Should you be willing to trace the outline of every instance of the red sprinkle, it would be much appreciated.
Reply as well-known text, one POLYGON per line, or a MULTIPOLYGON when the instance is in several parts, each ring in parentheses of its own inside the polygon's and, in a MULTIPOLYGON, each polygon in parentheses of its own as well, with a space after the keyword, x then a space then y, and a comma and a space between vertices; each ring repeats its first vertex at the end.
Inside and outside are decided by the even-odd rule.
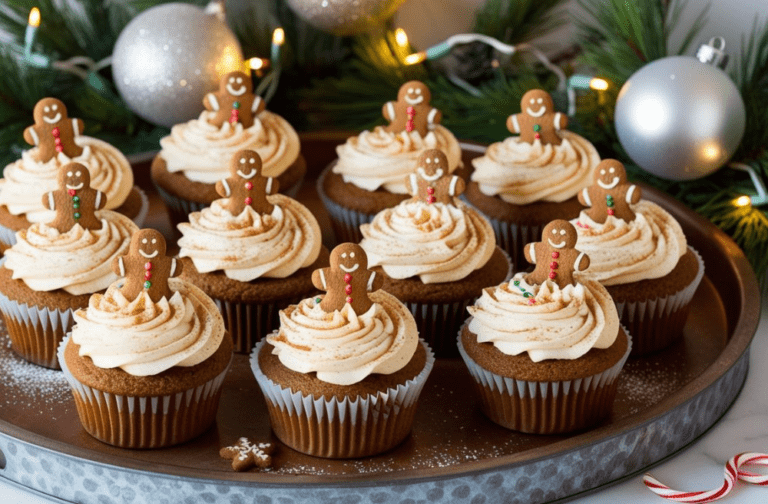
POLYGON ((613 208, 608 208, 607 210, 607 214, 610 215, 614 215, 614 213, 615 213, 613 208))
POLYGON ((145 270, 149 271, 151 270, 153 266, 151 262, 147 261, 144 266, 145 270))
POLYGON ((550 269, 555 270, 559 267, 559 265, 558 263, 553 261, 550 265, 550 269))
MULTIPOLYGON (((75 196, 76 192, 76 190, 74 189, 70 189, 69 188, 68 193, 71 196, 75 196)), ((57 149, 58 150, 59 150, 58 146, 57 149)))
POLYGON ((346 302, 350 304, 352 303, 352 298, 353 297, 349 296, 346 298, 346 302))
POLYGON ((351 283, 352 279, 352 275, 348 273, 347 272, 344 276, 344 282, 348 284, 351 283))
POLYGON ((427 198, 427 202, 430 203, 434 203, 436 202, 436 198, 433 196, 428 196, 427 198))
POLYGON ((55 137, 59 137, 60 133, 60 131, 58 127, 54 127, 52 130, 52 135, 55 137))
POLYGON ((549 275, 548 275, 550 279, 554 279, 556 276, 556 272, 554 271, 550 271, 549 275))
POLYGON ((246 197, 244 200, 244 201, 246 205, 250 205, 252 202, 253 201, 251 197, 246 197))
POLYGON ((251 190, 253 188, 253 184, 249 181, 245 183, 245 187, 247 190, 251 190))
POLYGON ((534 136, 535 139, 540 139, 541 137, 542 136, 538 133, 535 133, 534 136))
POLYGON ((145 280, 150 280, 152 275, 153 274, 149 271, 146 271, 144 276, 145 280))
POLYGON ((62 142, 60 137, 55 137, 54 141, 55 145, 60 145, 62 142))
POLYGON ((352 293, 352 286, 350 285, 346 285, 345 288, 345 293, 349 295, 352 293))
POLYGON ((61 145, 56 145, 55 148, 56 151, 59 152, 63 152, 63 146, 61 145))
POLYGON ((553 259, 558 259, 559 257, 559 252, 555 251, 553 251, 551 255, 553 259))
POLYGON ((430 195, 434 194, 435 190, 433 187, 428 187, 427 189, 427 193, 430 195))

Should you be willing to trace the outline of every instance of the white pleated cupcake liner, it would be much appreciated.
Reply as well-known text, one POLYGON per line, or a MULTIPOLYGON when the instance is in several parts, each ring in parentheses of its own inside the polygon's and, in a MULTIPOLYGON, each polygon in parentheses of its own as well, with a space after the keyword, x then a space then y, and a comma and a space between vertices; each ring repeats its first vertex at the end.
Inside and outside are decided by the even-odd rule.
POLYGON ((10 228, 0 225, 0 243, 3 249, 11 248, 16 242, 16 232, 10 228))
POLYGON ((198 386, 172 394, 138 397, 110 393, 87 385, 75 378, 68 368, 64 356, 65 348, 71 336, 69 332, 58 347, 58 356, 64 376, 72 389, 81 422, 88 433, 105 443, 125 448, 160 448, 182 443, 206 431, 215 420, 219 398, 223 383, 232 361, 217 376, 198 386))
POLYGON ((337 243, 349 242, 358 243, 362 240, 362 235, 359 229, 360 225, 372 222, 376 214, 370 214, 356 211, 342 206, 330 199, 325 192, 323 186, 325 178, 332 168, 332 164, 322 171, 317 181, 316 186, 317 192, 328 213, 332 223, 337 243))
POLYGON ((137 191, 139 195, 141 200, 141 204, 140 209, 138 213, 132 220, 140 229, 143 225, 149 212, 149 201, 148 197, 144 191, 137 186, 133 186, 137 191))

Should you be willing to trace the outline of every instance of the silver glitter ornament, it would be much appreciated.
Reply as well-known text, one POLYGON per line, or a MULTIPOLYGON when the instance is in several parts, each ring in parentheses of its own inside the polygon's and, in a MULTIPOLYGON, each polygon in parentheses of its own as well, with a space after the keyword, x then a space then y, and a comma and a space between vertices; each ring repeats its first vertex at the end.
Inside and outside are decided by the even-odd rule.
POLYGON ((303 20, 317 28, 336 35, 346 36, 362 33, 375 26, 380 24, 394 13, 404 0, 287 0, 289 7, 303 20))
POLYGON ((112 59, 112 70, 116 86, 122 97, 133 112, 150 122, 168 127, 197 117, 203 109, 202 101, 206 93, 217 90, 220 77, 231 71, 243 70, 244 64, 240 46, 235 36, 225 24, 212 15, 208 15, 201 9, 188 4, 170 3, 151 8, 136 16, 121 32, 114 47, 112 59))
POLYGON ((714 39, 699 49, 697 57, 673 56, 651 62, 632 75, 619 92, 615 110, 615 126, 621 144, 635 163, 652 174, 671 180, 689 180, 706 176, 723 166, 736 150, 744 134, 746 119, 745 105, 734 83, 719 67, 724 67, 727 60, 722 39, 714 39), (720 47, 715 46, 715 42, 721 42, 720 47))

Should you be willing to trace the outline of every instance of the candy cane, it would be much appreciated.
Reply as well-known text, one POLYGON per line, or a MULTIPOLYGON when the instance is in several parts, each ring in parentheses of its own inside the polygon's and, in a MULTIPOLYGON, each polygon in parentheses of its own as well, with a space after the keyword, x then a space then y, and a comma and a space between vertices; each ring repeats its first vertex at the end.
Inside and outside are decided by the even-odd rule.
POLYGON ((724 470, 724 483, 719 488, 707 491, 686 492, 673 490, 660 482, 649 474, 644 474, 643 483, 652 491, 663 498, 678 502, 697 504, 712 502, 724 497, 731 491, 737 478, 747 483, 764 486, 768 486, 768 476, 739 470, 742 465, 761 465, 768 466, 768 455, 759 453, 742 453, 730 459, 727 463, 724 470))

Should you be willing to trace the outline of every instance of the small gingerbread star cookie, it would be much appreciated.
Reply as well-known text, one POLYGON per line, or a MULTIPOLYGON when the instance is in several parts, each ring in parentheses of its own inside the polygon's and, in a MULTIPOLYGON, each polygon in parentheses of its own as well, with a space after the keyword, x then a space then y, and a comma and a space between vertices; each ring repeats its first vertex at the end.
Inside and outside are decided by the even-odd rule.
POLYGON ((162 234, 153 229, 141 229, 132 236, 128 254, 113 259, 112 269, 117 275, 126 279, 124 284, 120 289, 121 293, 129 300, 135 300, 142 292, 146 291, 152 301, 156 303, 165 296, 169 300, 172 294, 168 285, 168 278, 179 276, 182 271, 182 263, 174 258, 166 256, 166 243, 162 234))
POLYGON ((409 133, 415 130, 423 137, 431 129, 441 121, 442 115, 439 110, 430 106, 431 93, 428 87, 420 81, 408 81, 400 87, 397 101, 392 101, 385 103, 382 109, 382 114, 390 123, 385 129, 390 132, 397 133, 404 131, 409 133))
POLYGON ((74 158, 82 154, 83 149, 73 141, 83 131, 84 125, 81 119, 69 119, 66 107, 60 100, 53 98, 44 98, 37 102, 34 108, 33 115, 35 124, 26 128, 23 135, 26 142, 31 145, 38 147, 38 160, 44 163, 55 157, 59 153, 63 153, 70 158, 74 158))
POLYGON ((228 459, 232 459, 232 468, 237 471, 244 471, 254 467, 265 469, 271 466, 272 460, 271 454, 273 453, 275 448, 272 443, 252 443, 247 437, 240 437, 236 445, 222 448, 219 453, 222 458, 228 459))
POLYGON ((226 122, 234 126, 238 122, 242 124, 243 128, 248 128, 253 125, 255 117, 265 109, 265 105, 261 97, 253 94, 253 86, 251 77, 239 71, 235 71, 226 74, 221 78, 218 93, 208 93, 202 102, 207 110, 215 112, 214 116, 207 122, 219 128, 226 122))
POLYGON ((56 211, 56 218, 48 225, 55 228, 61 233, 67 233, 75 224, 79 224, 85 229, 101 229, 101 221, 95 216, 94 212, 105 207, 107 198, 105 194, 90 187, 90 173, 84 165, 77 163, 70 163, 60 168, 58 176, 59 189, 43 194, 42 203, 45 208, 56 211))
POLYGON ((577 231, 571 223, 565 220, 555 220, 546 225, 542 233, 542 241, 529 243, 524 249, 525 259, 529 262, 536 265, 533 272, 525 276, 525 281, 530 284, 542 284, 548 280, 555 282, 561 289, 569 285, 575 285, 576 281, 573 277, 574 272, 581 272, 589 267, 589 257, 576 249, 577 237, 577 231))
POLYGON ((635 220, 635 214, 630 205, 640 202, 641 196, 641 189, 627 181, 626 171, 622 163, 614 159, 605 159, 597 165, 593 173, 593 185, 585 188, 578 194, 578 200, 581 204, 590 208, 584 212, 594 221, 598 223, 604 223, 610 214, 627 222, 635 220))
POLYGON ((279 182, 271 177, 265 177, 261 176, 262 160, 258 153, 251 150, 240 150, 233 155, 230 164, 230 177, 218 181, 215 187, 218 194, 223 197, 229 199, 223 206, 229 210, 232 215, 239 215, 248 206, 261 215, 267 215, 272 213, 274 206, 267 200, 267 196, 276 193, 279 188, 279 182))
POLYGON ((465 183, 460 177, 449 174, 448 159, 442 151, 437 149, 428 149, 418 157, 416 172, 409 176, 406 183, 410 193, 413 197, 410 201, 421 201, 429 204, 434 203, 449 204, 465 190, 465 183))
POLYGON ((346 304, 350 305, 357 315, 367 312, 373 304, 367 293, 381 289, 384 279, 368 268, 367 256, 363 248, 356 244, 350 243, 342 243, 334 248, 330 256, 330 267, 316 270, 312 273, 312 282, 315 287, 326 292, 320 304, 321 309, 329 313, 341 310, 346 304))
POLYGON ((545 90, 535 89, 525 93, 521 100, 521 113, 509 116, 507 123, 508 130, 514 134, 520 134, 520 140, 527 143, 532 144, 538 139, 543 144, 561 145, 561 139, 557 132, 567 127, 568 121, 567 116, 555 110, 552 98, 545 90))

